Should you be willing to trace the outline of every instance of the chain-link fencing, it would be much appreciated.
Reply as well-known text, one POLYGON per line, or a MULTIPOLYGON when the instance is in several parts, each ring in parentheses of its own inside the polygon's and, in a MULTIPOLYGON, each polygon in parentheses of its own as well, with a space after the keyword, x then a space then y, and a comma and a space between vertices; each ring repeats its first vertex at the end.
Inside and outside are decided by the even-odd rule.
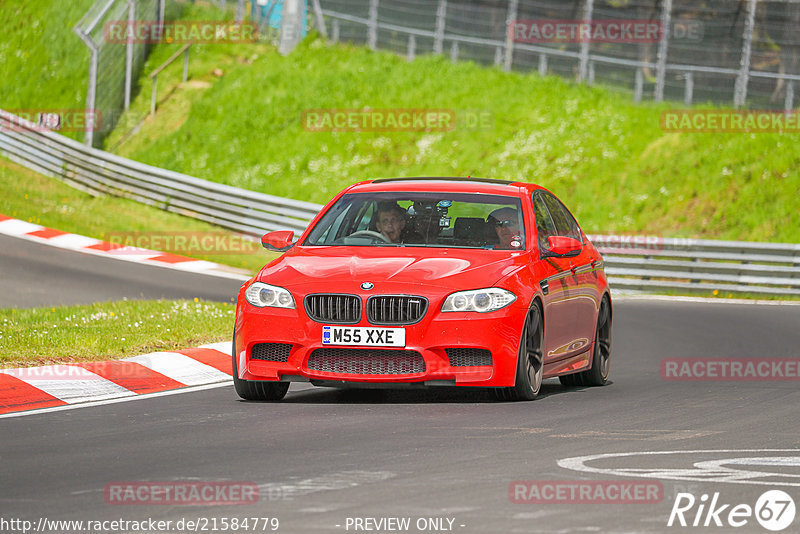
POLYGON ((632 92, 637 101, 646 98, 694 103, 703 102, 767 109, 793 109, 794 91, 800 80, 800 0, 320 0, 329 37, 334 41, 345 41, 393 51, 410 57, 430 52, 516 70, 536 70, 632 92))

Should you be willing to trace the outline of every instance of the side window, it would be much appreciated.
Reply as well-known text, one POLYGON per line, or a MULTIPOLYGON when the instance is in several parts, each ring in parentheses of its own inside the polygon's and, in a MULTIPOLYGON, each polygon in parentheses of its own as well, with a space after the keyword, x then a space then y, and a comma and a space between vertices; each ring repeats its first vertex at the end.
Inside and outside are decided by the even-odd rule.
POLYGON ((570 237, 582 242, 581 233, 576 221, 560 201, 550 194, 542 193, 541 195, 552 216, 558 235, 570 237))
POLYGON ((557 230, 550 213, 546 205, 543 200, 543 195, 538 193, 534 193, 533 197, 534 213, 536 221, 536 227, 539 250, 549 250, 548 241, 549 236, 557 235, 557 230))

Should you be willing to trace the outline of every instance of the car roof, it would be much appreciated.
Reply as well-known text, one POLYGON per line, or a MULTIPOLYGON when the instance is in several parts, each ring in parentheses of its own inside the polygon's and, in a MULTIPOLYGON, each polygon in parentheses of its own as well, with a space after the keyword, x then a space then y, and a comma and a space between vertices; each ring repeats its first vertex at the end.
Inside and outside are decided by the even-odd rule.
POLYGON ((347 189, 347 193, 376 192, 397 192, 408 191, 427 192, 431 191, 454 192, 468 192, 490 194, 519 195, 522 189, 533 190, 543 188, 534 184, 488 178, 470 177, 402 177, 377 179, 358 183, 347 189))

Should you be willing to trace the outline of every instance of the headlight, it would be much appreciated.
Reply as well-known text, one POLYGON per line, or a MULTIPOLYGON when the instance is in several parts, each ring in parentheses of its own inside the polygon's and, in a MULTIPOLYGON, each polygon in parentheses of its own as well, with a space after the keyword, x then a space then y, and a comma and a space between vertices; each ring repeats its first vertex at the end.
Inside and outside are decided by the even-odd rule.
POLYGON ((457 292, 449 295, 445 300, 442 306, 441 312, 477 312, 484 313, 498 310, 510 304, 516 300, 516 296, 511 292, 507 290, 499 288, 486 288, 482 289, 457 292))
POLYGON ((290 292, 282 287, 274 286, 260 282, 254 282, 245 292, 246 300, 252 305, 258 307, 274 307, 295 309, 295 302, 290 292))

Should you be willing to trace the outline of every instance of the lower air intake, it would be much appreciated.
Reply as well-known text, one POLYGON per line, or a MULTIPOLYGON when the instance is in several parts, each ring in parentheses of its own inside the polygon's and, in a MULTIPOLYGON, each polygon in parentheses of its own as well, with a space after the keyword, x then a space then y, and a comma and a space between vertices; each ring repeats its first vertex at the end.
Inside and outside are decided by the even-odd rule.
POLYGON ((445 351, 448 357, 451 367, 492 366, 492 356, 489 350, 473 348, 447 348, 445 351))
POLYGON ((292 345, 284 343, 260 343, 253 345, 251 352, 251 359, 278 362, 287 362, 292 345))
POLYGON ((312 370, 338 374, 381 375, 401 375, 423 373, 426 369, 425 363, 421 354, 415 351, 394 349, 361 349, 339 348, 321 348, 313 351, 308 360, 308 368, 312 370))

